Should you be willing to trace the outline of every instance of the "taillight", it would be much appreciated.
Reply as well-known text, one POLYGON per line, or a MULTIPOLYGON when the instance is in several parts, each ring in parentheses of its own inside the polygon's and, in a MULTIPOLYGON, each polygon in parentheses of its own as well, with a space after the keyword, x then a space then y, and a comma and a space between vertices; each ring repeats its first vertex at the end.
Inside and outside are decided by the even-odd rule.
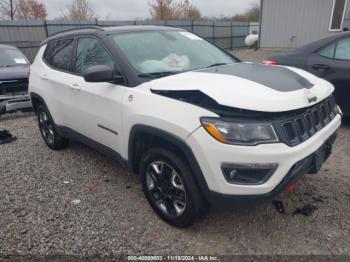
POLYGON ((268 65, 278 65, 278 62, 275 60, 265 60, 264 59, 263 64, 268 65))

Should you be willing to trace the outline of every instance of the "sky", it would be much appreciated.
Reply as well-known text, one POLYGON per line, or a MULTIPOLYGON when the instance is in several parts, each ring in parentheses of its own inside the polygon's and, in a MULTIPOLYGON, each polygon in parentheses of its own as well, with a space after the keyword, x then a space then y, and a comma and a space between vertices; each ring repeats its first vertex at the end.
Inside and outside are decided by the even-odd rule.
MULTIPOLYGON (((91 7, 98 15, 99 19, 103 20, 108 18, 110 20, 129 20, 149 18, 150 17, 148 4, 152 0, 88 0, 91 7)), ((232 16, 249 8, 254 3, 258 2, 258 0, 190 0, 193 4, 199 8, 203 16, 213 17, 228 16, 232 16)), ((53 19, 62 16, 62 12, 68 7, 73 0, 38 0, 44 3, 48 12, 48 19, 53 19)))

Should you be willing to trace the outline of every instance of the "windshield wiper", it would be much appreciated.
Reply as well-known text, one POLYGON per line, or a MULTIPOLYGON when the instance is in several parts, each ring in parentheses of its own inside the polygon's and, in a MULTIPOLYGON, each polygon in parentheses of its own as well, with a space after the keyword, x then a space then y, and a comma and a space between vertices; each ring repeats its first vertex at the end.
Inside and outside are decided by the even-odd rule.
POLYGON ((213 64, 209 66, 205 67, 208 68, 219 66, 227 65, 227 63, 216 63, 214 64, 213 64))
POLYGON ((168 76, 176 74, 181 73, 181 71, 166 71, 162 72, 157 72, 149 73, 145 73, 138 75, 139 77, 144 78, 154 78, 168 76))

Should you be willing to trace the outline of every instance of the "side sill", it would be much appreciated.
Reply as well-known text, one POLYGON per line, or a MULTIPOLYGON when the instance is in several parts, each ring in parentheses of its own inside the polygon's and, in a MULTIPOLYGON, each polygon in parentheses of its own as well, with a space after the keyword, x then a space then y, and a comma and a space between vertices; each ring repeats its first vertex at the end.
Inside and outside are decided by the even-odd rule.
POLYGON ((63 126, 56 126, 57 130, 57 131, 61 136, 74 140, 78 141, 82 143, 92 149, 99 152, 113 160, 115 160, 121 163, 122 167, 130 171, 129 167, 128 166, 128 161, 122 157, 119 153, 112 149, 81 134, 77 132, 70 128, 63 126))

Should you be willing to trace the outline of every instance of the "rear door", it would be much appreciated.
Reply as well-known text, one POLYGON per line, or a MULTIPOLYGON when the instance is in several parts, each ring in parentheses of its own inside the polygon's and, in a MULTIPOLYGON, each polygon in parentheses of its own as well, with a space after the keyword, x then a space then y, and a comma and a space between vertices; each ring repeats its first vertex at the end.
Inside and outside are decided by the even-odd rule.
POLYGON ((308 70, 316 75, 329 81, 335 86, 335 97, 337 102, 341 107, 345 113, 350 114, 350 107, 347 102, 350 98, 350 38, 346 37, 335 41, 320 49, 315 53, 311 55, 308 59, 308 70))
POLYGON ((74 130, 85 136, 118 152, 121 152, 123 143, 122 142, 122 99, 128 87, 107 82, 99 83, 89 83, 84 80, 83 75, 86 69, 92 66, 99 65, 105 65, 112 68, 116 74, 116 64, 113 57, 100 39, 92 37, 81 37, 77 39, 77 44, 74 62, 73 69, 75 75, 70 79, 69 85, 75 89, 71 94, 71 99, 74 108, 71 110, 72 120, 71 125, 74 130))
POLYGON ((72 80, 71 67, 71 59, 73 54, 75 43, 75 38, 66 38, 64 39, 56 40, 48 43, 43 57, 44 63, 38 70, 40 85, 42 88, 41 92, 46 96, 44 98, 49 108, 51 114, 54 120, 57 125, 69 126, 70 118, 71 105, 68 98, 69 98, 72 92, 70 84, 72 80))

